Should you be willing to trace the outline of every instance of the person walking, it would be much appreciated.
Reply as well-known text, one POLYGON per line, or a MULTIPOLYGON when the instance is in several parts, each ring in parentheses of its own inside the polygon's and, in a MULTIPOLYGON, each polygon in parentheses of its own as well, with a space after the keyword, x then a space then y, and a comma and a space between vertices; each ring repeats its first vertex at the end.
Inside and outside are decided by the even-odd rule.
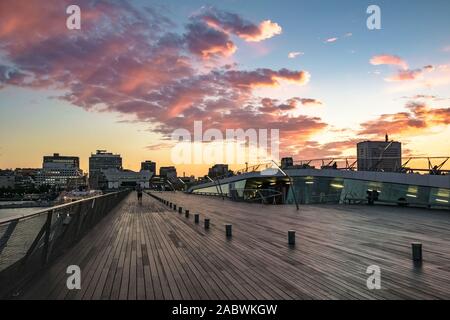
POLYGON ((141 206, 142 204, 142 198, 143 194, 142 187, 139 185, 137 185, 136 189, 138 202, 141 206))

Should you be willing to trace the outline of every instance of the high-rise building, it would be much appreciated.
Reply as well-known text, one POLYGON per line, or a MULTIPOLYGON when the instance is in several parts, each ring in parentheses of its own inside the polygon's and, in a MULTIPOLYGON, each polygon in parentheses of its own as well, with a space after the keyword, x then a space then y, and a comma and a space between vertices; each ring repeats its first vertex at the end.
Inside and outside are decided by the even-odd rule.
POLYGON ((53 156, 44 156, 43 159, 43 168, 46 169, 50 169, 54 168, 61 169, 66 169, 64 168, 71 169, 75 168, 79 169, 79 157, 73 156, 62 156, 58 153, 54 153, 53 156))
POLYGON ((54 153, 53 156, 44 156, 42 168, 36 175, 36 185, 48 185, 66 189, 76 188, 85 185, 85 178, 82 171, 79 167, 79 157, 71 156, 62 156, 58 153, 54 153))
POLYGON ((154 174, 156 174, 156 163, 152 161, 148 160, 147 161, 141 162, 141 171, 149 171, 153 173, 154 174))
POLYGON ((91 189, 100 189, 107 186, 102 186, 102 170, 111 169, 115 169, 122 170, 122 159, 120 155, 111 153, 104 150, 97 150, 95 154, 91 154, 89 161, 89 185, 91 189))
POLYGON ((160 177, 162 178, 166 178, 170 180, 171 179, 177 178, 177 172, 175 167, 173 166, 168 166, 166 167, 160 167, 160 177))
POLYGON ((213 167, 209 168, 208 172, 208 176, 212 178, 223 176, 227 174, 228 172, 228 165, 226 164, 215 164, 213 167))
POLYGON ((357 167, 358 171, 384 171, 389 172, 398 171, 401 167, 402 164, 401 159, 402 155, 401 148, 401 143, 396 141, 389 141, 387 134, 384 141, 364 141, 357 144, 357 167))

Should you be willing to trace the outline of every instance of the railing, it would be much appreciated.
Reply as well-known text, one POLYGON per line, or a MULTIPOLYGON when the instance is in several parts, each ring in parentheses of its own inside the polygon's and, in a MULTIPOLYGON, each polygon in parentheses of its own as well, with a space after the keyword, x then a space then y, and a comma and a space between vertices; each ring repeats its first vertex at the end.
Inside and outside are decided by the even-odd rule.
MULTIPOLYGON (((398 167, 394 169, 397 172, 407 173, 418 172, 425 172, 433 175, 440 174, 449 173, 450 171, 448 163, 450 156, 435 156, 431 157, 421 156, 404 156, 400 159, 397 157, 384 157, 372 158, 360 158, 360 160, 371 162, 372 167, 365 170, 368 171, 379 171, 385 161, 398 161, 398 167)), ((293 166, 306 168, 313 167, 317 169, 323 168, 343 170, 357 170, 358 160, 355 156, 350 156, 348 157, 325 158, 302 160, 297 160, 293 161, 293 166)))
POLYGON ((6 298, 19 293, 21 288, 34 276, 56 258, 80 240, 86 233, 115 207, 118 203, 122 201, 129 191, 126 190, 81 200, 47 209, 30 215, 0 220, 0 298, 6 298))

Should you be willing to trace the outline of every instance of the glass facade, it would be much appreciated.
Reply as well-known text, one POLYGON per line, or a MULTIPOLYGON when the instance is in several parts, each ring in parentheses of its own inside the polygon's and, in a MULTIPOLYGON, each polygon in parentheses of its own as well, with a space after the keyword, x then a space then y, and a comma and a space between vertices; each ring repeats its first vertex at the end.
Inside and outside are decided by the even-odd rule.
POLYGON ((295 190, 298 202, 304 204, 327 203, 367 203, 368 192, 377 191, 378 197, 377 203, 395 204, 415 206, 436 207, 443 207, 450 208, 450 190, 448 189, 409 185, 390 183, 359 180, 338 178, 314 177, 294 177, 294 189, 290 188, 286 200, 287 203, 294 204, 294 199, 292 193, 295 190))
MULTIPOLYGON (((293 177, 293 189, 286 180, 274 180, 268 176, 266 180, 256 179, 244 179, 228 184, 221 184, 223 194, 235 200, 248 201, 252 201, 261 197, 267 197, 268 191, 275 190, 281 191, 282 195, 278 197, 276 203, 281 203, 294 204, 295 202, 293 195, 294 190, 298 203, 303 204, 310 204, 333 203, 337 204, 350 203, 367 203, 368 194, 376 191, 377 197, 374 203, 415 206, 435 208, 450 208, 450 189, 370 181, 341 178, 305 176, 307 177, 293 177)), ((220 195, 217 185, 195 190, 192 193, 205 193, 213 195, 220 195)))

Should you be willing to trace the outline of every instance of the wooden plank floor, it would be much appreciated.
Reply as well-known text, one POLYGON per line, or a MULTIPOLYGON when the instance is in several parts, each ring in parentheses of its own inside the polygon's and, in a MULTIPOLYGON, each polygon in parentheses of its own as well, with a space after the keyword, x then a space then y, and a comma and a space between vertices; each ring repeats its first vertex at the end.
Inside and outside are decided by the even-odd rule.
POLYGON ((92 230, 71 250, 59 259, 23 292, 23 299, 437 299, 450 298, 450 212, 419 209, 376 206, 303 205, 298 212, 293 206, 274 206, 233 202, 216 198, 167 192, 153 194, 190 210, 190 217, 172 210, 145 194, 143 204, 138 206, 134 192, 92 230), (82 269, 81 290, 66 289, 66 266, 76 264, 82 269), (381 268, 381 290, 369 290, 366 286, 366 267, 374 264, 381 268), (424 262, 420 265, 413 265, 410 255, 410 244, 413 240, 423 242, 424 262), (290 228, 297 232, 297 244, 294 248, 287 245, 287 232, 290 228), (224 223, 233 224, 233 237, 229 240, 225 236, 224 223), (206 217, 212 220, 210 230, 205 231, 202 220, 206 217), (200 213, 200 224, 194 224, 194 213, 200 213))

